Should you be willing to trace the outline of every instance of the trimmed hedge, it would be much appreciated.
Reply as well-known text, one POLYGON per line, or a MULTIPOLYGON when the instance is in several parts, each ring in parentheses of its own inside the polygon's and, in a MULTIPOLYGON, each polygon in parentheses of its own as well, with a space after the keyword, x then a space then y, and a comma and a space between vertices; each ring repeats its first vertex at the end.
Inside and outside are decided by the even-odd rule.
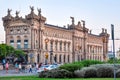
POLYGON ((82 68, 84 66, 80 63, 78 64, 74 64, 72 63, 70 64, 65 64, 59 67, 60 69, 64 69, 70 71, 71 72, 75 72, 73 71, 78 70, 82 68))
POLYGON ((40 73, 39 72, 39 77, 42 78, 72 78, 73 76, 72 72, 66 71, 68 70, 60 69, 62 70, 58 69, 54 69, 49 71, 44 71, 40 73))
POLYGON ((84 76, 86 78, 93 78, 97 77, 97 72, 96 68, 90 67, 86 69, 84 76))
POLYGON ((120 70, 119 68, 116 72, 116 77, 120 78, 120 70))
POLYGON ((85 68, 86 67, 87 67, 94 64, 101 64, 105 63, 100 61, 94 60, 85 60, 81 61, 81 62, 85 68))
POLYGON ((81 78, 90 78, 97 77, 97 69, 93 67, 85 67, 80 70, 76 70, 74 73, 75 76, 81 78))
POLYGON ((98 68, 97 69, 97 76, 101 78, 110 77, 108 78, 113 77, 114 73, 113 67, 106 66, 102 66, 98 68))

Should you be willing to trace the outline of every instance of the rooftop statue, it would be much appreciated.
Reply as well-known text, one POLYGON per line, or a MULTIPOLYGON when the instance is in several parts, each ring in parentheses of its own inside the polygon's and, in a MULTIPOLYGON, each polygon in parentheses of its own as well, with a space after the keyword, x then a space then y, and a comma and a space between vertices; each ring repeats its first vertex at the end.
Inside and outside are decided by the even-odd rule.
POLYGON ((8 9, 8 15, 10 15, 10 12, 13 10, 9 9, 8 9))
POLYGON ((34 7, 32 6, 30 6, 31 12, 35 11, 34 10, 34 7))
POLYGON ((16 11, 16 17, 18 17, 18 14, 21 12, 17 11, 16 11))
POLYGON ((74 17, 70 17, 72 20, 72 24, 74 24, 74 17))
POLYGON ((41 8, 36 10, 38 10, 38 15, 42 14, 41 13, 41 8))

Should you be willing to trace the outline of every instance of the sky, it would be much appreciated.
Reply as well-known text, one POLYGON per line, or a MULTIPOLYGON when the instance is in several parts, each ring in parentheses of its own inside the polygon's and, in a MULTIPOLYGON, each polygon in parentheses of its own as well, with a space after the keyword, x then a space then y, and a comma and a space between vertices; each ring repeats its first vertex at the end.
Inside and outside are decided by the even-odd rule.
MULTIPOLYGON (((4 41, 5 43, 5 34, 3 25, 2 18, 3 17, 7 15, 7 8, 12 9, 12 13, 11 11, 12 16, 16 16, 15 15, 16 10, 21 12, 20 13, 19 16, 26 17, 24 16, 30 13, 30 6, 34 6, 35 12, 37 15, 37 8, 41 8, 42 12, 42 15, 47 18, 47 19, 46 23, 54 25, 63 26, 68 24, 72 24, 71 23, 70 15, 71 16, 75 18, 75 22, 77 25, 78 21, 85 20, 86 26, 87 28, 91 29, 93 34, 99 35, 100 32, 101 34, 102 28, 108 29, 107 30, 110 35, 111 33, 111 24, 114 24, 115 30, 115 39, 119 39, 120 39, 120 28, 119 30, 120 24, 120 0, 0 0, 0 43, 4 41)), ((120 46, 120 42, 117 40, 116 47, 117 50, 120 46)), ((109 47, 112 46, 111 41, 110 42, 109 47)), ((110 38, 111 40, 111 37, 110 38)))

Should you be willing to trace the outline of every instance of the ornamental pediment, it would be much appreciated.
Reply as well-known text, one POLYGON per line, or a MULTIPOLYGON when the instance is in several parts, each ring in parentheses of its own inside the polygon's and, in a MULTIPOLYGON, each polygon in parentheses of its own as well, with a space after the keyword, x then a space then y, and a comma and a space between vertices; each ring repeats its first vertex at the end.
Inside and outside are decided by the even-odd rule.
POLYGON ((14 22, 13 22, 9 25, 12 26, 27 26, 29 24, 22 22, 16 21, 14 22))

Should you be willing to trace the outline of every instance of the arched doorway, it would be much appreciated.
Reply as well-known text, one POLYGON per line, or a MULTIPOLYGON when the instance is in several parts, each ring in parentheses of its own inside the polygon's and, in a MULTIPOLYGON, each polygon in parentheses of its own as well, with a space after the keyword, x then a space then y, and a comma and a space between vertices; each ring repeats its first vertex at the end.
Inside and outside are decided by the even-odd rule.
POLYGON ((57 61, 57 54, 55 54, 54 58, 55 64, 57 61))
POLYGON ((28 63, 28 54, 27 55, 26 53, 25 58, 28 63))
POLYGON ((39 63, 39 54, 37 54, 37 63, 39 63))
POLYGON ((61 62, 61 57, 62 57, 60 53, 59 57, 59 61, 61 64, 62 60, 61 62))

